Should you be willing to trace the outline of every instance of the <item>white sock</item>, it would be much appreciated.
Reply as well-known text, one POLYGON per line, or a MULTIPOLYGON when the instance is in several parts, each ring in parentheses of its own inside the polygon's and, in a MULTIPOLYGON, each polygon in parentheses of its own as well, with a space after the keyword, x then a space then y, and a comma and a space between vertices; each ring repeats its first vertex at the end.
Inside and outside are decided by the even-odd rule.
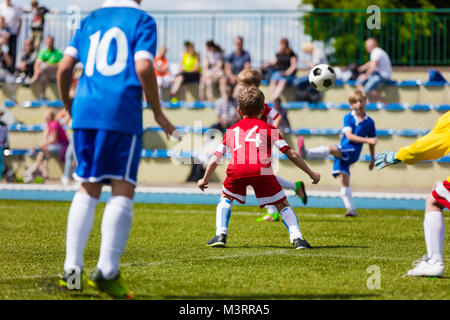
POLYGON ((353 199, 352 195, 352 191, 350 187, 342 187, 341 190, 341 197, 347 210, 353 212, 355 211, 355 208, 353 199))
POLYGON ((306 158, 326 158, 330 153, 328 147, 329 146, 320 146, 318 147, 317 147, 305 150, 306 152, 306 158))
POLYGON ((433 263, 437 261, 443 261, 443 245, 445 237, 445 226, 442 212, 437 211, 425 212, 424 227, 424 231, 427 249, 427 254, 430 262, 433 263))
POLYGON ((278 176, 276 176, 277 179, 280 185, 283 189, 296 190, 296 185, 295 183, 285 179, 278 176))
POLYGON ((98 202, 98 200, 86 194, 79 192, 77 192, 74 197, 68 215, 66 239, 66 256, 64 266, 64 271, 69 271, 76 267, 81 270, 83 267, 83 260, 84 250, 86 245, 93 225, 95 209, 98 202))
POLYGON ((127 197, 121 196, 111 196, 106 205, 102 221, 101 232, 101 244, 99 260, 97 266, 100 270, 106 279, 112 279, 118 274, 119 268, 120 258, 125 249, 127 243, 133 217, 133 201, 127 197))
POLYGON ((267 212, 267 213, 272 214, 276 213, 277 211, 276 207, 273 205, 268 205, 266 206, 267 212))
POLYGON ((228 229, 229 221, 231 216, 232 208, 231 202, 227 199, 225 198, 221 198, 217 206, 216 213, 216 235, 220 235, 220 234, 224 233, 228 235, 228 229))
POLYGON ((298 238, 303 239, 299 225, 298 219, 297 218, 292 208, 290 207, 285 207, 285 208, 281 210, 280 214, 283 222, 286 227, 288 230, 290 237, 290 241, 292 244, 294 240, 298 238))

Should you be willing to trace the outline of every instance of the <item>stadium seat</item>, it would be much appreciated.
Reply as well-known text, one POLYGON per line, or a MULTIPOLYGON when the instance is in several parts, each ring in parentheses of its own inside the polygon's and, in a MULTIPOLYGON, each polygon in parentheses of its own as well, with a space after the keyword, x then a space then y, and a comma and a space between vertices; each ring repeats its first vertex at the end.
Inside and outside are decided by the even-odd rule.
POLYGON ((377 111, 381 109, 382 107, 383 109, 383 104, 379 103, 375 103, 371 102, 373 103, 368 103, 365 108, 367 109, 365 110, 372 111, 377 111))
POLYGON ((450 111, 450 104, 442 104, 438 106, 435 109, 435 110, 443 112, 450 111))
POLYGON ((289 110, 302 109, 308 107, 308 102, 303 102, 295 101, 293 102, 288 102, 283 104, 283 108, 289 110))
POLYGON ((422 84, 426 87, 442 87, 446 85, 446 82, 444 81, 427 81, 422 84))
POLYGON ((437 160, 438 163, 450 163, 450 156, 445 156, 437 160))
POLYGON ((382 137, 392 136, 394 131, 393 129, 377 129, 376 132, 377 136, 382 137))
POLYGON ((402 104, 396 103, 390 103, 384 106, 384 110, 391 111, 404 111, 405 109, 405 108, 402 104))
POLYGON ((404 80, 397 84, 401 87, 419 87, 420 85, 420 80, 404 80))
POLYGON ((396 135, 400 136, 411 137, 416 137, 420 135, 423 135, 423 131, 422 130, 412 129, 403 129, 401 130, 396 130, 396 135))
POLYGON ((423 112, 424 111, 430 111, 432 109, 430 105, 422 104, 415 104, 413 105, 409 108, 409 109, 413 111, 419 111, 423 112))

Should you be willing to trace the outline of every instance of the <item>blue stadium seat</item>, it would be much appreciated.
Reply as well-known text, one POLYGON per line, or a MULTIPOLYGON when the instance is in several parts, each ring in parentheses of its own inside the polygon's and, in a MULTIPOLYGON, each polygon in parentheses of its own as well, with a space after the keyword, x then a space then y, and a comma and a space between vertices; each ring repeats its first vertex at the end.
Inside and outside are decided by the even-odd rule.
POLYGON ((350 110, 350 105, 347 103, 340 103, 342 104, 338 104, 337 107, 339 109, 346 110, 350 110))
POLYGON ((322 102, 319 102, 315 103, 311 103, 307 106, 312 110, 327 110, 328 108, 327 104, 322 102))
POLYGON ((448 111, 450 111, 450 104, 442 104, 438 106, 435 109, 435 110, 443 112, 448 111))
POLYGON ((59 108, 62 108, 64 106, 62 101, 57 100, 55 101, 46 101, 45 104, 47 107, 59 108))
POLYGON ((442 87, 446 85, 446 82, 444 81, 427 81, 422 84, 426 87, 442 87))
POLYGON ((204 102, 200 101, 197 101, 193 102, 185 102, 183 105, 183 107, 190 109, 204 109, 206 105, 205 104, 204 102))
POLYGON ((392 136, 393 134, 393 130, 391 129, 377 129, 376 132, 377 136, 382 137, 392 136))
POLYGON ((416 104, 412 105, 409 109, 413 111, 430 111, 432 109, 430 105, 422 104, 416 104))
POLYGON ((27 101, 20 104, 22 107, 33 108, 42 107, 40 106, 45 106, 45 104, 46 102, 40 100, 36 100, 34 101, 27 101))
POLYGON ((15 106, 16 104, 15 102, 11 100, 8 100, 4 102, 4 106, 8 108, 11 108, 15 106))
POLYGON ((356 86, 356 80, 347 80, 346 83, 347 85, 352 86, 356 86))
POLYGON ((265 79, 261 81, 261 85, 264 86, 268 86, 270 82, 269 80, 265 80, 265 79))
POLYGON ((396 80, 389 79, 391 80, 387 80, 386 82, 386 86, 387 85, 395 86, 399 84, 398 83, 396 80))
POLYGON ((312 134, 310 129, 306 128, 298 128, 300 129, 291 130, 291 134, 298 135, 310 135, 312 134))
POLYGON ((402 87, 419 87, 420 85, 420 80, 404 80, 400 82, 399 86, 402 87))
POLYGON ((405 109, 403 105, 402 104, 394 103, 390 103, 384 106, 385 111, 386 110, 391 111, 404 111, 405 109))
POLYGON ((437 160, 438 163, 450 163, 450 156, 445 156, 437 160))
POLYGON ((383 106, 384 105, 380 103, 376 103, 372 102, 373 103, 368 103, 365 108, 367 109, 365 110, 372 111, 376 111, 380 110, 383 106))
POLYGON ((400 129, 402 130, 397 130, 395 131, 396 135, 401 136, 412 137, 416 137, 423 134, 423 132, 422 130, 414 129, 400 129))
POLYGON ((340 79, 337 79, 334 86, 336 87, 340 87, 344 86, 344 81, 340 79))
POLYGON ((308 102, 300 101, 296 101, 292 102, 288 102, 283 104, 283 108, 287 110, 303 109, 304 108, 308 107, 308 102))

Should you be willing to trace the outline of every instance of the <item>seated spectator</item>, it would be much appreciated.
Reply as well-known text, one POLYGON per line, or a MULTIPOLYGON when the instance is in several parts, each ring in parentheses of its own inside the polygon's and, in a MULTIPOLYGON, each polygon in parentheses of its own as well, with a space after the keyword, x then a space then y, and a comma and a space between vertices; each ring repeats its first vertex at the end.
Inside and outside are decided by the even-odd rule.
MULTIPOLYGON (((31 182, 36 174, 40 169, 41 164, 43 164, 42 177, 47 180, 48 176, 48 160, 52 157, 56 157, 59 161, 64 162, 65 153, 69 143, 67 136, 61 124, 55 120, 55 113, 51 110, 47 110, 44 115, 46 125, 44 133, 43 141, 39 147, 40 150, 37 155, 35 163, 26 171, 24 179, 25 182, 31 182)), ((33 155, 35 150, 30 150, 33 155)))
POLYGON ((280 115, 279 119, 279 125, 273 124, 275 123, 270 123, 280 130, 283 131, 288 130, 292 127, 290 127, 290 123, 287 117, 287 110, 283 109, 282 105, 281 100, 282 99, 278 98, 273 102, 273 109, 277 111, 280 115))
MULTIPOLYGON (((205 96, 210 101, 214 100, 213 85, 219 81, 219 79, 223 77, 224 73, 223 74, 224 57, 222 48, 213 41, 211 40, 206 42, 206 49, 207 53, 203 65, 205 66, 200 79, 199 94, 200 100, 205 100, 205 96)), ((221 94, 222 96, 225 95, 225 89, 222 83, 221 94)))
POLYGON ((157 80, 159 94, 160 100, 162 96, 162 89, 170 87, 172 79, 169 71, 168 64, 168 60, 166 59, 167 49, 164 45, 158 51, 154 61, 154 67, 157 80))
POLYGON ((366 63, 358 68, 358 72, 364 72, 357 77, 356 85, 357 89, 365 92, 370 101, 382 101, 381 97, 377 90, 382 85, 391 79, 392 71, 391 61, 387 53, 383 49, 379 48, 377 40, 373 38, 366 39, 365 46, 366 50, 370 53, 370 60, 366 63))
POLYGON ((36 61, 34 65, 34 74, 31 80, 31 84, 38 82, 40 85, 40 91, 41 89, 40 98, 42 100, 46 100, 45 93, 47 87, 50 81, 56 80, 56 77, 58 65, 61 60, 63 56, 62 52, 54 47, 54 39, 52 36, 48 36, 45 41, 47 48, 40 50, 37 57, 36 61))
MULTIPOLYGON (((8 132, 8 125, 2 120, 4 119, 0 119, 0 180, 3 178, 5 170, 4 155, 4 150, 8 148, 9 147, 8 132)), ((0 108, 0 118, 3 117, 5 111, 6 111, 4 107, 0 108)))
POLYGON ((272 62, 264 64, 263 67, 264 68, 270 67, 271 69, 269 92, 270 95, 269 102, 272 102, 276 99, 280 97, 286 87, 290 85, 294 80, 297 69, 297 56, 290 47, 288 39, 284 38, 280 40, 280 47, 279 51, 276 55, 276 58, 272 62))
POLYGON ((237 108, 238 104, 237 99, 234 98, 232 93, 233 93, 231 86, 227 86, 225 90, 226 95, 216 100, 215 105, 215 113, 217 117, 217 123, 210 127, 219 130, 223 133, 230 127, 235 123, 240 120, 239 113, 238 115, 237 108))
MULTIPOLYGON (((309 68, 313 68, 315 66, 319 64, 328 64, 328 61, 324 52, 319 48, 314 47, 313 43, 307 42, 302 44, 302 51, 307 54, 311 56, 311 61, 304 60, 301 62, 309 68)), ((293 84, 296 88, 300 90, 304 90, 309 89, 309 74, 301 77, 294 79, 293 84)), ((312 90, 317 91, 312 88, 312 90)))
POLYGON ((10 74, 11 69, 13 66, 13 60, 11 55, 10 54, 10 49, 8 45, 7 39, 3 38, 5 37, 0 36, 0 76, 4 81, 10 74))
POLYGON ((19 53, 18 61, 15 74, 18 78, 18 82, 30 82, 34 72, 34 65, 37 57, 37 53, 33 47, 33 43, 31 39, 25 39, 23 52, 19 53))
POLYGON ((225 62, 224 70, 225 76, 220 79, 220 87, 225 89, 226 85, 233 87, 232 88, 233 95, 236 99, 238 94, 239 89, 238 80, 238 76, 240 72, 251 67, 251 58, 249 53, 243 49, 244 39, 239 36, 234 40, 235 47, 235 51, 230 54, 227 58, 225 62))
MULTIPOLYGON (((183 85, 188 84, 188 83, 199 82, 201 69, 200 62, 200 56, 195 50, 194 44, 187 40, 184 44, 184 52, 181 58, 180 63, 181 69, 179 73, 176 77, 172 88, 170 92, 170 96, 174 97, 183 85)), ((182 95, 184 101, 185 99, 185 88, 183 86, 183 94, 182 95)))

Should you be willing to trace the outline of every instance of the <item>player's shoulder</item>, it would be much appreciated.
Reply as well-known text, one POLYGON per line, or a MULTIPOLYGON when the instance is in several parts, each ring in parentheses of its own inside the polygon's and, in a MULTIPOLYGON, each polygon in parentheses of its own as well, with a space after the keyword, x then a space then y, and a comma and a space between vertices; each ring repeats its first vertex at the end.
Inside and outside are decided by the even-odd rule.
POLYGON ((353 113, 354 112, 350 112, 346 114, 345 114, 343 118, 344 120, 344 122, 351 122, 355 120, 353 113))

